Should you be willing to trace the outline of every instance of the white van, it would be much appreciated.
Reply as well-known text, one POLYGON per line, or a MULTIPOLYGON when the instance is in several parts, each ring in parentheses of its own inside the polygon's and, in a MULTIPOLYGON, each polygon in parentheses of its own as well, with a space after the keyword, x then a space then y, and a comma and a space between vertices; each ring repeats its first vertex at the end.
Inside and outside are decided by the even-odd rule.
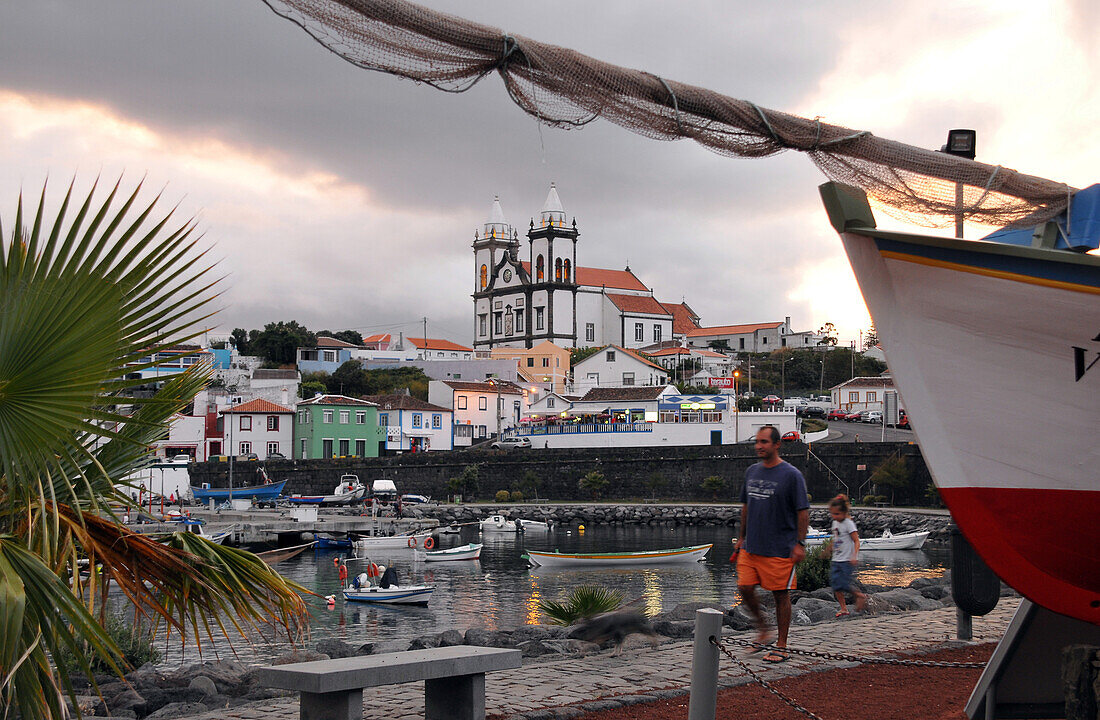
POLYGON ((800 397, 784 398, 783 405, 784 409, 796 409, 807 406, 810 403, 804 398, 800 397))

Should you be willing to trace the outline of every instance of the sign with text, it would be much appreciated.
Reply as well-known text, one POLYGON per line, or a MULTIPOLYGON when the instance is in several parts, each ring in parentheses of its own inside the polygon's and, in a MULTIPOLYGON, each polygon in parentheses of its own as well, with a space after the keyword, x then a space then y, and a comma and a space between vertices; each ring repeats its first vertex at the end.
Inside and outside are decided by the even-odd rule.
POLYGON ((718 377, 716 378, 709 378, 708 381, 709 386, 714 387, 731 388, 735 388, 735 378, 731 377, 718 377))

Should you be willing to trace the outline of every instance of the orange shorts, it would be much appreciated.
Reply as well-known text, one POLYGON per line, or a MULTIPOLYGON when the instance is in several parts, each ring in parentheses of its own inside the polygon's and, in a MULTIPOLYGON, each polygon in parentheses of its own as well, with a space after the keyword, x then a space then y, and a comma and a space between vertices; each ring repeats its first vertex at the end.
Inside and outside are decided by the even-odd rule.
POLYGON ((742 586, 761 585, 765 590, 774 591, 791 590, 796 588, 796 579, 795 562, 790 558, 781 558, 757 555, 741 550, 738 555, 737 566, 737 585, 742 586))

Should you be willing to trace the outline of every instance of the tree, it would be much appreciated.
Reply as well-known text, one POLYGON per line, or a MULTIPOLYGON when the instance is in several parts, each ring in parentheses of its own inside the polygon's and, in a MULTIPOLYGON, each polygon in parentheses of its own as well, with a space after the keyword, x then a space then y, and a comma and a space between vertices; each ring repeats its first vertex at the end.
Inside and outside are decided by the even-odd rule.
POLYGON ((263 331, 250 331, 248 344, 250 352, 259 356, 276 365, 295 364, 297 347, 314 347, 316 343, 316 335, 294 320, 266 324, 263 331))
POLYGON ((868 349, 878 344, 879 342, 877 335, 877 331, 873 322, 864 334, 864 339, 863 350, 868 349))
POLYGON ((578 363, 602 350, 602 347, 583 347, 579 348, 572 348, 570 351, 570 367, 574 366, 578 363))
POLYGON ((904 457, 896 455, 884 461, 875 469, 870 478, 871 482, 878 487, 887 487, 891 489, 891 504, 894 503, 894 490, 909 487, 911 472, 904 457))
POLYGON ((825 347, 830 346, 835 347, 838 341, 837 332, 834 324, 830 322, 826 322, 818 331, 818 334, 822 335, 822 339, 818 341, 817 345, 825 347))
POLYGON ((542 483, 541 479, 533 470, 527 470, 520 482, 520 489, 530 496, 537 500, 538 496, 537 492, 542 483))
POLYGON ((250 354, 249 337, 249 333, 242 328, 236 328, 232 330, 230 335, 231 341, 239 354, 244 355, 250 354))
POLYGON ((335 332, 327 330, 323 330, 316 333, 317 336, 326 336, 349 343, 362 346, 363 342, 362 336, 359 332, 352 330, 344 330, 335 332))
POLYGON ((608 481, 602 472, 598 470, 592 470, 580 479, 578 485, 580 489, 591 494, 593 498, 598 499, 608 484, 608 481))
POLYGON ((465 499, 472 499, 476 497, 480 489, 479 467, 476 463, 467 465, 460 476, 450 479, 448 483, 448 488, 456 494, 461 493, 465 499))
POLYGON ((708 343, 708 348, 721 352, 732 352, 727 339, 722 339, 720 340, 713 340, 708 343))
POLYGON ((650 492, 651 499, 656 499, 656 494, 668 485, 668 481, 663 476, 660 472, 653 472, 645 482, 645 486, 650 492))
POLYGON ((333 372, 327 381, 328 391, 351 397, 356 397, 369 393, 367 373, 363 368, 360 360, 353 359, 343 363, 333 372))
POLYGON ((720 492, 726 487, 726 480, 719 476, 709 476, 703 480, 701 486, 704 491, 712 494, 712 499, 717 500, 718 494, 720 492))
POLYGON ((283 579, 254 555, 186 533, 173 534, 166 543, 129 531, 115 516, 111 503, 126 504, 130 499, 115 487, 149 462, 149 445, 166 431, 173 414, 188 404, 208 380, 209 371, 198 365, 163 382, 153 394, 137 396, 135 390, 144 380, 123 378, 166 361, 156 359, 157 352, 200 335, 213 297, 208 264, 192 257, 193 223, 170 226, 171 215, 154 217, 155 203, 137 207, 140 185, 115 208, 118 183, 100 204, 94 186, 70 222, 71 186, 55 218, 47 217, 45 188, 32 223, 26 225, 20 198, 10 239, 0 247, 0 414, 0 644, 0 714, 31 719, 65 718, 64 693, 78 705, 67 664, 52 670, 50 658, 75 657, 75 670, 94 680, 90 658, 97 655, 119 677, 126 670, 122 652, 105 629, 107 582, 115 582, 136 622, 194 641, 231 628, 280 628, 295 637, 309 617, 298 586, 283 579), (82 558, 99 571, 86 578, 74 570, 82 558))

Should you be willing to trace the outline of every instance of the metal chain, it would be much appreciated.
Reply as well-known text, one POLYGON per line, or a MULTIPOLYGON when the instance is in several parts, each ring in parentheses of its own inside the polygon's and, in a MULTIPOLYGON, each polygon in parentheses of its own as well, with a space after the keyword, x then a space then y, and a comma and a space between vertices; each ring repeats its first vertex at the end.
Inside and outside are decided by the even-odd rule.
POLYGON ((793 700, 774 688, 743 661, 735 656, 716 638, 711 636, 710 641, 733 662, 737 665, 756 681, 763 688, 794 709, 814 720, 824 720, 811 711, 803 707, 793 700))
POLYGON ((762 650, 771 649, 794 654, 832 660, 856 663, 947 668, 981 669, 986 667, 986 663, 974 662, 956 662, 919 660, 895 658, 882 658, 855 656, 792 648, 776 648, 772 646, 746 640, 731 640, 727 641, 742 646, 757 648, 762 650))

